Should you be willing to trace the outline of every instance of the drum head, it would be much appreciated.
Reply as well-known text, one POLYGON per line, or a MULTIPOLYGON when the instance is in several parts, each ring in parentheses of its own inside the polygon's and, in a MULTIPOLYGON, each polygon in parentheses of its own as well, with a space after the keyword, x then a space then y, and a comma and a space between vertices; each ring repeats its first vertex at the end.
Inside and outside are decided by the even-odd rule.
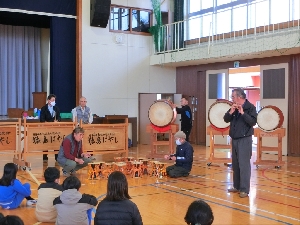
POLYGON ((283 123, 283 114, 281 110, 278 107, 274 106, 266 106, 259 111, 257 117, 257 123, 260 128, 265 131, 272 131, 276 129, 281 127, 283 123))
POLYGON ((167 103, 169 102, 159 101, 161 102, 156 102, 150 106, 148 113, 148 116, 151 123, 159 127, 161 127, 166 126, 172 122, 173 116, 174 115, 172 107, 167 103))
POLYGON ((216 127, 222 129, 226 128, 230 126, 230 124, 225 122, 223 118, 225 114, 231 107, 232 102, 225 100, 217 100, 216 102, 212 104, 208 112, 208 119, 211 124, 216 127))

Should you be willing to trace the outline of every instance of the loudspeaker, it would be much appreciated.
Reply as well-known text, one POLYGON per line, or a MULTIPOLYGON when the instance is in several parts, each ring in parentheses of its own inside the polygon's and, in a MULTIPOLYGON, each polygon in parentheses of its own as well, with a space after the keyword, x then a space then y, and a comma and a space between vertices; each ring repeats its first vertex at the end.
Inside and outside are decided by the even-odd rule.
POLYGON ((107 27, 108 22, 110 14, 110 10, 111 0, 90 0, 90 8, 91 6, 90 13, 90 25, 93 26, 105 28, 107 27))

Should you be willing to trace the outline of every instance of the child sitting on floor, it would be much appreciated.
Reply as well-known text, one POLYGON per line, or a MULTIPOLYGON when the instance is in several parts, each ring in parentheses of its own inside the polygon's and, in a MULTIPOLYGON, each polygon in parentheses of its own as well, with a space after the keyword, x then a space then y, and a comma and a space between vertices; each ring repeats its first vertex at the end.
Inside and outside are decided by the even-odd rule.
POLYGON ((58 216, 57 214, 56 225, 70 225, 68 224, 76 225, 81 225, 85 224, 86 225, 91 224, 92 215, 92 211, 94 207, 98 204, 96 197, 92 195, 86 194, 82 194, 78 191, 81 186, 81 182, 77 177, 73 176, 68 176, 64 181, 62 186, 64 190, 60 196, 54 199, 53 204, 57 210, 58 216))
POLYGON ((57 168, 53 167, 48 167, 44 172, 44 178, 46 182, 46 183, 41 184, 38 189, 38 197, 39 201, 37 203, 35 212, 37 220, 41 222, 56 222, 57 212, 53 205, 53 201, 56 197, 60 196, 63 190, 62 186, 59 183, 60 176, 60 172, 57 168))
POLYGON ((22 184, 16 177, 17 172, 18 168, 14 163, 9 163, 5 164, 2 178, 0 180, 0 206, 4 209, 14 209, 20 206, 20 205, 24 198, 28 199, 27 200, 26 204, 27 206, 31 206, 36 204, 37 200, 35 200, 30 196, 31 192, 30 185, 31 184, 27 183, 22 184))

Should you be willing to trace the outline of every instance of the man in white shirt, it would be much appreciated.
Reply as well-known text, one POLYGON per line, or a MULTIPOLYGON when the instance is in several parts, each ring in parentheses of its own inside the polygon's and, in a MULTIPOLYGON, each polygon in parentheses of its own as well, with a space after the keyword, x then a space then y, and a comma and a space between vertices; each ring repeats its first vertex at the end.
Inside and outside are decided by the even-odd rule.
POLYGON ((74 122, 75 118, 77 118, 77 122, 79 125, 80 121, 81 119, 83 124, 91 124, 93 121, 93 116, 91 111, 89 107, 86 106, 87 102, 86 98, 82 96, 79 101, 79 106, 78 106, 73 109, 72 108, 73 120, 74 122))

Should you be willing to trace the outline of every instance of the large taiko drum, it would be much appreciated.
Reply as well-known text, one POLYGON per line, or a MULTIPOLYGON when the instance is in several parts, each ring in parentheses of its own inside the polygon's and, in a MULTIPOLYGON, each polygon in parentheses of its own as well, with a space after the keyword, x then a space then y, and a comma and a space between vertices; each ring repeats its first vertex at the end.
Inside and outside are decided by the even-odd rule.
POLYGON ((264 107, 258 112, 257 119, 257 123, 260 129, 264 130, 265 131, 273 131, 276 129, 281 127, 283 123, 284 119, 283 113, 282 112, 278 107, 270 105, 264 107))
POLYGON ((225 99, 218 99, 216 102, 211 105, 208 111, 208 119, 211 124, 214 128, 221 129, 225 129, 229 127, 230 125, 230 124, 225 122, 223 118, 226 112, 231 108, 232 102, 225 99))
POLYGON ((150 106, 148 113, 148 115, 150 122, 154 125, 159 127, 163 127, 168 125, 173 122, 176 118, 176 111, 172 109, 172 104, 170 101, 166 100, 158 100, 150 106))

